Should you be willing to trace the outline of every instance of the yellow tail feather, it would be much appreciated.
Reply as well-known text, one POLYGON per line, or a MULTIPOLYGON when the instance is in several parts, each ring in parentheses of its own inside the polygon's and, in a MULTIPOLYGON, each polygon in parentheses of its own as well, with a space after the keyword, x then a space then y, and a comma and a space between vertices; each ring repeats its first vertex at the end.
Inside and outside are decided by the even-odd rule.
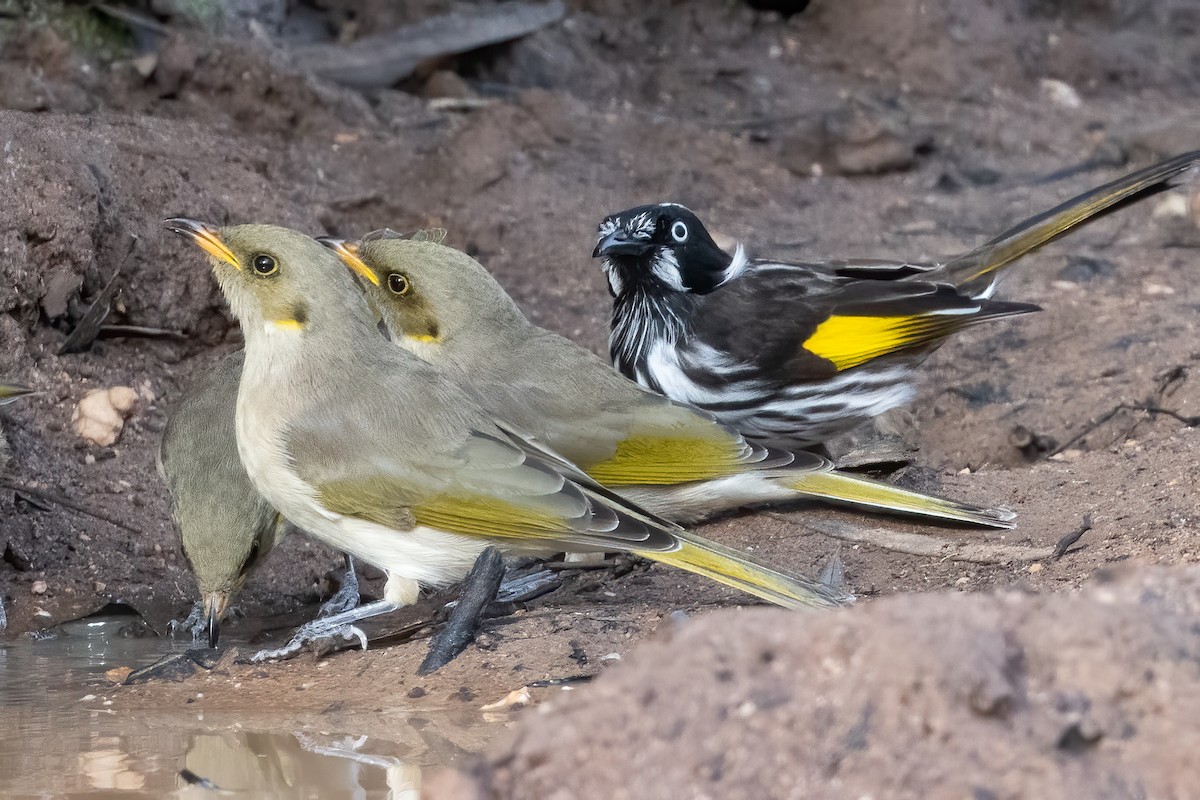
POLYGON ((1079 195, 1006 231, 978 248, 948 261, 943 268, 950 282, 961 289, 974 293, 986 291, 995 272, 1032 251, 1054 240, 1075 228, 1125 203, 1132 203, 1166 189, 1179 177, 1200 162, 1200 151, 1193 151, 1168 160, 1079 195))
POLYGON ((1006 509, 980 507, 904 489, 882 482, 838 472, 823 471, 791 476, 781 476, 777 481, 792 490, 809 497, 900 513, 1004 529, 1012 528, 1016 514, 1006 509))
POLYGON ((788 608, 829 608, 847 603, 853 598, 817 581, 799 576, 790 576, 753 562, 744 554, 692 534, 679 534, 681 545, 679 549, 671 552, 652 552, 636 551, 640 556, 701 575, 720 583, 743 591, 780 606, 788 608))

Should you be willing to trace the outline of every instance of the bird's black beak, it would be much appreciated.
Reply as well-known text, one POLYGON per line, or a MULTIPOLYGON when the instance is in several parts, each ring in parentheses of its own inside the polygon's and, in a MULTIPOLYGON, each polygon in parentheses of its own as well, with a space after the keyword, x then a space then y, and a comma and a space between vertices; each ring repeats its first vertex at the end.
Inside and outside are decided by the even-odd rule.
POLYGON ((204 597, 203 603, 205 618, 204 618, 209 648, 215 648, 219 642, 220 623, 229 601, 229 595, 223 592, 211 592, 204 597))
POLYGON ((219 640, 220 626, 219 620, 214 616, 210 616, 207 621, 207 626, 208 644, 209 648, 216 648, 219 640))
POLYGON ((653 249, 653 245, 647 240, 631 238, 627 231, 623 229, 618 229, 600 239, 593 252, 593 257, 617 255, 643 255, 653 249))
POLYGON ((241 266, 236 256, 220 238, 219 231, 215 226, 187 218, 170 218, 163 221, 164 226, 169 230, 190 240, 211 256, 241 271, 241 266))

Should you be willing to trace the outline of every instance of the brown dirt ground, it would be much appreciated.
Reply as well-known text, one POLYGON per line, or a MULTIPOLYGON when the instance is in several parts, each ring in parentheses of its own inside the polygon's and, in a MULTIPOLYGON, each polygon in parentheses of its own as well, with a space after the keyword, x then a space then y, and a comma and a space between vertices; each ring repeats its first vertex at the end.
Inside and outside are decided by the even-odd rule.
MULTIPOLYGON (((968 248, 1021 218, 1157 158, 1200 147, 1200 63, 1194 44, 1200 23, 1194 4, 1076 0, 819 1, 790 20, 719 1, 665 4, 589 0, 573 3, 566 21, 517 43, 443 63, 496 102, 469 113, 436 110, 407 90, 358 95, 289 71, 286 52, 243 41, 213 41, 183 29, 162 44, 155 73, 144 79, 130 63, 90 64, 45 29, 8 42, 0 59, 0 194, 8 199, 0 226, 0 373, 43 392, 0 412, 13 451, 10 478, 120 518, 130 529, 0 492, 0 590, 10 611, 10 635, 69 619, 118 599, 136 606, 157 626, 186 610, 193 591, 152 463, 165 413, 192 373, 238 341, 215 286, 194 252, 159 228, 163 216, 182 214, 221 222, 264 221, 330 234, 436 225, 493 269, 534 320, 602 351, 609 298, 590 252, 595 224, 606 213, 643 202, 673 198, 698 210, 714 230, 781 257, 936 256, 968 248), (73 405, 91 387, 138 387, 144 400, 114 447, 85 446, 69 430, 73 405), (104 338, 81 354, 55 355, 91 297, 119 270, 110 322, 180 330, 183 339, 104 338)), ((1196 560, 1200 433, 1168 415, 1121 411, 1088 433, 1086 425, 1122 404, 1147 403, 1200 415, 1196 329, 1200 284, 1187 278, 1200 245, 1196 188, 1184 187, 1182 215, 1158 198, 1089 228, 1013 269, 1000 294, 1042 304, 1044 312, 965 333, 928 360, 919 400, 898 425, 918 446, 921 484, 973 502, 1006 504, 1021 513, 1019 529, 1006 534, 938 530, 945 539, 1048 546, 1091 514, 1094 527, 1072 556, 1055 562, 982 564, 898 554, 866 544, 840 546, 849 584, 861 594, 1021 586, 1039 592, 1076 589, 1099 569, 1118 562, 1179 564, 1196 560), (1054 459, 1025 456, 1011 441, 1016 426, 1072 446, 1054 459)), ((419 685, 432 694, 496 698, 530 680, 593 671, 604 653, 624 653, 678 608, 694 614, 741 601, 730 592, 655 566, 600 583, 587 575, 511 620, 491 624, 488 643, 419 685)), ((262 670, 235 668, 205 680, 243 682, 241 693, 269 704, 303 680, 317 706, 335 696, 351 708, 379 708, 379 725, 390 725, 379 692, 407 693, 422 648, 399 647, 262 670), (369 671, 370 685, 344 679, 369 671)), ((250 620, 309 607, 326 591, 336 555, 294 536, 251 581, 240 602, 250 620)), ((795 570, 816 571, 838 544, 804 529, 800 516, 736 516, 701 529, 795 570)), ((129 703, 169 704, 191 696, 187 684, 125 690, 129 703)), ((360 13, 364 28, 389 17, 370 3, 360 13)), ((902 532, 918 526, 874 522, 902 532)), ((404 88, 423 91, 421 75, 404 88)))
POLYGON ((1200 570, 1146 569, 1119 582, 1097 582, 1079 595, 1010 593, 956 597, 938 593, 893 596, 851 613, 793 616, 774 609, 725 610, 673 627, 570 698, 548 700, 520 723, 472 778, 441 775, 425 786, 429 798, 614 798, 784 797, 997 798, 1066 797, 1193 797, 1200 768, 1193 722, 1200 709, 1200 634, 1193 620, 1200 607, 1200 570))

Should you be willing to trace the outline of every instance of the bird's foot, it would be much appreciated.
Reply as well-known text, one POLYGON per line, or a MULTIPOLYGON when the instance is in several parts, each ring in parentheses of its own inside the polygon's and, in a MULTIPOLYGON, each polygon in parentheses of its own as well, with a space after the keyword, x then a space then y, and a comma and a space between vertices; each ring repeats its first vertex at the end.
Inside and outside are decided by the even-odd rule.
POLYGON ((546 594, 561 585, 563 578, 560 572, 548 570, 540 570, 531 574, 509 579, 502 582, 494 600, 499 603, 515 603, 527 601, 546 594))
POLYGON ((172 619, 168 624, 168 633, 173 637, 177 637, 184 633, 191 634, 192 644, 197 644, 207 637, 207 626, 203 603, 196 602, 187 618, 182 621, 172 619))
POLYGON ((348 555, 345 556, 346 571, 342 579, 339 590, 321 605, 317 615, 317 619, 331 617, 355 609, 360 604, 360 589, 352 558, 348 555))
POLYGON ((270 660, 287 658, 297 654, 306 645, 313 645, 329 640, 358 641, 362 648, 367 650, 367 636, 356 624, 366 619, 392 612, 400 606, 385 600, 381 600, 359 606, 347 611, 313 620, 300 627, 290 641, 281 648, 262 650, 250 656, 250 661, 255 663, 270 660))

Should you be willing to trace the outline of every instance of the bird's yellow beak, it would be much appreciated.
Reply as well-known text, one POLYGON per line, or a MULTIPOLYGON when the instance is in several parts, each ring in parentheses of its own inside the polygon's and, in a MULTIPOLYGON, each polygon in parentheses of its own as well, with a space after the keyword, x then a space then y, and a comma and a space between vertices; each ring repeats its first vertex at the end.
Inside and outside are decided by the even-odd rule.
POLYGON ((331 237, 318 237, 317 241, 336 253, 347 266, 361 277, 375 286, 380 286, 379 277, 357 256, 358 244, 331 237))
POLYGON ((225 592, 212 592, 205 595, 204 600, 205 625, 208 636, 208 644, 210 648, 216 648, 219 639, 220 623, 229 601, 229 594, 225 592))
POLYGON ((215 228, 204 223, 186 218, 171 218, 164 220, 165 227, 173 232, 191 239, 194 243, 211 256, 239 270, 242 268, 237 258, 218 236, 215 228))

